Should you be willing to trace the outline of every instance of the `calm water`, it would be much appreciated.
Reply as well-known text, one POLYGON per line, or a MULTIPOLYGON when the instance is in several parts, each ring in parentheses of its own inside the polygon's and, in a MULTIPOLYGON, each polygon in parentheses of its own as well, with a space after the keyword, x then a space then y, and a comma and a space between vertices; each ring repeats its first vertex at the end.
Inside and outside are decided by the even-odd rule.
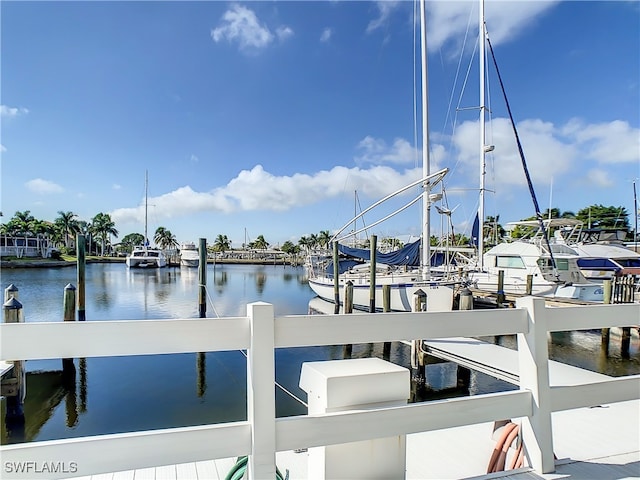
MULTIPOLYGON (((75 385, 65 388, 60 377, 61 360, 27 361, 27 392, 24 429, 3 430, 2 444, 233 421, 246 419, 246 359, 240 351, 218 353, 75 359, 77 372, 75 385)), ((122 264, 89 264, 86 268, 86 320, 192 318, 198 317, 198 269, 172 268, 153 270, 129 270, 122 264)), ((302 267, 234 265, 209 265, 207 275, 207 317, 246 315, 246 304, 258 300, 273 303, 276 315, 307 314, 314 295, 308 285, 302 267)), ((76 268, 68 267, 60 269, 6 269, 2 271, 2 289, 12 283, 18 286, 26 322, 61 321, 63 313, 62 303, 65 284, 76 284, 76 268)), ((613 339, 607 356, 601 352, 599 332, 576 332, 555 337, 550 350, 552 358, 593 370, 613 375, 640 374, 640 356, 637 337, 633 339, 628 359, 619 351, 619 340, 613 339)), ((436 363, 427 366, 428 390, 413 390, 413 401, 514 389, 511 385, 479 373, 473 373, 469 390, 455 389, 457 366, 447 363, 436 363)), ((344 358, 343 346, 284 349, 276 351, 276 381, 305 402, 307 394, 298 387, 301 364, 306 361, 344 358)), ((305 406, 278 388, 276 392, 277 416, 306 414, 305 406)), ((393 342, 390 360, 405 367, 410 365, 409 348, 402 344, 393 342)), ((352 357, 383 356, 381 343, 353 346, 352 357)), ((502 337, 498 343, 513 347, 513 337, 502 337)))

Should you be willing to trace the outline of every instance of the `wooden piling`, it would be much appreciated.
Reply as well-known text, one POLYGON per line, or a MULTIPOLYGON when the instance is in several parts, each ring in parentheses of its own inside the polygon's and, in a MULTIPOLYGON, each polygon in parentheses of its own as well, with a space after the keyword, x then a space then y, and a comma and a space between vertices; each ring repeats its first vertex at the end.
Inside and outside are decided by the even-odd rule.
POLYGON ((350 280, 346 282, 344 289, 344 305, 343 312, 346 314, 351 314, 353 311, 353 282, 350 280))
POLYGON ((527 275, 526 292, 525 290, 526 295, 532 295, 533 285, 533 275, 527 275))
POLYGON ((464 389, 468 390, 469 388, 471 376, 471 370, 465 367, 458 365, 457 367, 456 378, 457 382, 456 385, 458 389, 464 389))
POLYGON ((76 238, 77 262, 77 294, 78 316, 78 321, 86 321, 85 298, 85 272, 86 258, 85 235, 77 235, 76 238))
POLYGON ((199 318, 206 318, 206 285, 207 253, 206 238, 199 238, 199 270, 198 268, 199 275, 199 318))
POLYGON ((373 314, 376 310, 376 283, 377 243, 377 236, 372 234, 370 241, 370 284, 369 307, 369 312, 373 314))
MULTIPOLYGON (((64 287, 63 308, 63 321, 67 322, 70 321, 75 321, 76 293, 76 287, 69 283, 64 287)), ((63 383, 68 387, 75 383, 75 374, 76 372, 73 358, 62 358, 62 371, 63 383)))
POLYGON ((611 304, 612 302, 613 284, 612 280, 604 280, 603 283, 603 303, 606 304, 611 304))
POLYGON ((473 296, 471 291, 469 288, 465 288, 460 292, 459 301, 459 310, 473 310, 473 296))
POLYGON ((196 354, 197 386, 196 384, 197 391, 197 395, 200 399, 205 396, 207 386, 206 381, 206 357, 204 352, 200 352, 196 354))
MULTIPOLYGON (((353 282, 350 280, 346 282, 344 289, 344 297, 343 314, 351 314, 353 311, 353 282)), ((351 358, 352 354, 353 344, 345 344, 343 348, 343 359, 351 358)))
POLYGON ((427 310, 427 295, 422 289, 418 289, 414 294, 414 312, 419 312, 427 310))
POLYGON ((5 289, 4 294, 4 302, 7 302, 12 297, 18 300, 19 296, 19 289, 13 284, 11 284, 5 289))
MULTIPOLYGON (((383 312, 387 313, 391 311, 390 304, 391 306, 391 285, 387 284, 382 286, 383 306, 383 312)), ((391 348, 391 342, 384 342, 383 349, 383 359, 389 361, 391 348)))
MULTIPOLYGON (((601 328, 601 350, 608 356, 609 347, 610 339, 610 328, 601 328)), ((604 289, 603 298, 603 304, 610 304, 612 300, 612 280, 603 280, 603 291, 604 289)))
MULTIPOLYGON (((24 361, 16 359, 13 363, 13 370, 2 379, 0 391, 2 395, 6 397, 6 406, 5 421, 7 426, 18 425, 24 425, 25 420, 24 413, 24 401, 26 394, 26 374, 24 366, 24 361)), ((13 296, 3 304, 3 319, 5 323, 20 323, 24 322, 22 304, 13 296)))
POLYGON ((334 289, 334 313, 338 315, 340 308, 340 302, 339 279, 339 261, 338 244, 337 240, 333 242, 333 267, 334 289))
POLYGON ((497 303, 498 307, 502 306, 505 300, 504 285, 504 270, 499 270, 498 272, 498 276, 497 299, 497 303))
POLYGON ((625 359, 630 359, 630 351, 631 331, 631 327, 622 327, 621 344, 621 357, 625 359))

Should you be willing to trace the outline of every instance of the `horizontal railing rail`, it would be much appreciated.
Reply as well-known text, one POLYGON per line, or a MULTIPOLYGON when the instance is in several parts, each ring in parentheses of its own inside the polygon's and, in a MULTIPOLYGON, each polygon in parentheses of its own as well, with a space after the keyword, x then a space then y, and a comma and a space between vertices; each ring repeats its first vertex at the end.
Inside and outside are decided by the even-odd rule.
POLYGON ((548 380, 547 332, 633 325, 635 319, 640 318, 640 305, 623 305, 553 308, 545 307, 544 300, 529 298, 518 300, 518 308, 476 311, 372 314, 275 316, 271 305, 260 303, 248 305, 248 316, 219 319, 139 320, 0 324, 0 360, 23 360, 57 358, 72 358, 247 350, 247 421, 7 445, 0 447, 4 478, 32 478, 34 472, 19 472, 13 467, 31 462, 37 465, 47 462, 76 462, 74 471, 48 472, 45 478, 63 478, 245 455, 249 455, 251 478, 267 478, 273 471, 276 451, 299 449, 462 426, 510 418, 523 418, 523 434, 530 462, 537 471, 546 472, 554 469, 550 412, 600 404, 631 400, 640 398, 640 375, 581 385, 550 387, 548 380), (276 419, 270 403, 274 397, 274 348, 281 348, 378 342, 395 340, 518 334, 521 390, 399 406, 276 419))

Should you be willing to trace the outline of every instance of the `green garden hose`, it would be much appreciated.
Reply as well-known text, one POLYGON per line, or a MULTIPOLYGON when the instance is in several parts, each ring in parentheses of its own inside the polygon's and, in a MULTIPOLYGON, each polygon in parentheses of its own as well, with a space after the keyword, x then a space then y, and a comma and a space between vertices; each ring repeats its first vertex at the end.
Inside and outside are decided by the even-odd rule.
MULTIPOLYGON (((236 463, 225 477, 225 480, 241 480, 245 473, 247 468, 248 456, 241 456, 243 457, 238 457, 236 463)), ((288 480, 288 470, 286 477, 283 477, 281 473, 276 466, 276 480, 288 480)))

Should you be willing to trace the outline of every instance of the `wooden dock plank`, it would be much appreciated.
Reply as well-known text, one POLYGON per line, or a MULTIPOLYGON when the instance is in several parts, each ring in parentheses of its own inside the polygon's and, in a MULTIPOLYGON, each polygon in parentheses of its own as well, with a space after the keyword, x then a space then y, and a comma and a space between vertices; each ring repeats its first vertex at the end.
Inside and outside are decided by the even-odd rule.
POLYGON ((134 480, 135 472, 136 471, 130 470, 129 471, 125 471, 117 472, 114 473, 113 480, 134 480))
POLYGON ((180 464, 176 465, 176 472, 177 478, 182 479, 197 479, 197 472, 195 463, 186 463, 184 464, 180 464))
POLYGON ((198 480, 209 479, 224 479, 224 476, 219 478, 215 464, 213 460, 209 460, 207 461, 200 461, 195 463, 197 474, 198 480))
POLYGON ((165 466, 157 467, 155 471, 155 480, 177 480, 177 473, 175 465, 167 465, 165 466))

